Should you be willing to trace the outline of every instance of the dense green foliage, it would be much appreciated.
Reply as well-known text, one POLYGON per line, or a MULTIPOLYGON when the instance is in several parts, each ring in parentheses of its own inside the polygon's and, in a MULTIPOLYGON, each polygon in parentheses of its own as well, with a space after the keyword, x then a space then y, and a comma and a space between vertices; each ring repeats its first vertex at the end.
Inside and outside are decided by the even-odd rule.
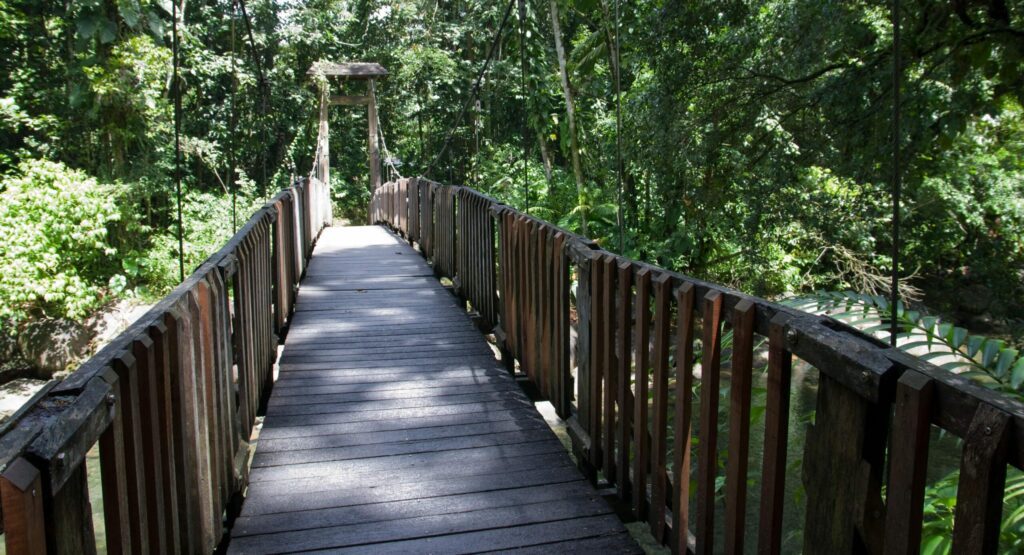
MULTIPOLYGON (((5 269, 0 314, 9 332, 29 315, 79 318, 119 295, 160 296, 178 281, 178 269, 171 64, 171 3, 144 0, 94 1, 69 3, 2 0, 0 8, 0 116, 0 174, 3 178, 3 226, 14 231, 0 250, 0 261, 5 269)), ((287 182, 296 161, 284 162, 296 136, 308 143, 295 149, 305 152, 311 139, 303 132, 312 115, 304 72, 310 60, 293 58, 301 51, 281 36, 299 29, 284 29, 273 2, 258 2, 248 6, 256 49, 248 47, 245 22, 233 2, 183 4, 181 59, 185 264, 189 270, 220 246, 268 194, 287 182)))
POLYGON ((82 172, 70 170, 62 164, 44 161, 23 162, 15 174, 2 182, 0 197, 0 228, 5 232, 0 247, 0 260, 4 260, 4 270, 0 274, 0 319, 22 320, 32 310, 40 310, 65 317, 83 318, 103 302, 103 284, 115 293, 124 285, 105 261, 116 253, 107 239, 107 226, 119 220, 120 215, 108 188, 102 187, 82 172))
MULTIPOLYGON (((799 0, 716 1, 528 0, 523 22, 514 6, 478 92, 472 88, 508 6, 505 2, 416 0, 204 0, 180 4, 184 254, 178 253, 171 59, 171 2, 145 0, 0 0, 0 267, 0 332, 11 332, 27 319, 44 315, 79 319, 120 295, 158 296, 177 283, 179 254, 190 270, 224 241, 266 197, 310 166, 316 132, 317 87, 305 72, 316 61, 379 61, 391 74, 377 84, 382 135, 398 172, 474 187, 633 256, 761 295, 782 296, 818 289, 855 289, 857 294, 831 296, 837 307, 856 299, 859 315, 878 320, 892 262, 890 211, 893 38, 888 2, 799 0)), ((904 328, 963 355, 962 363, 982 383, 1010 394, 1024 390, 1024 366, 1017 350, 1024 334, 1024 43, 1024 0, 938 1, 903 2, 903 257, 904 293, 945 316, 942 321, 906 309, 904 328)), ((333 192, 339 214, 361 222, 367 205, 366 110, 338 106, 330 112, 333 192)), ((943 552, 954 512, 956 475, 951 473, 928 489, 927 546, 943 552)), ((1014 473, 1008 493, 1003 545, 1018 551, 1023 518, 1021 477, 1014 473)), ((340 92, 365 95, 361 83, 345 83, 340 92)))
MULTIPOLYGON (((622 207, 625 250, 632 255, 768 296, 821 287, 883 292, 892 263, 890 217, 892 54, 887 2, 621 2, 622 188, 617 189, 616 155, 614 4, 611 0, 556 1, 575 116, 583 178, 582 191, 574 183, 573 150, 548 2, 528 2, 525 45, 527 59, 526 90, 520 80, 520 36, 513 16, 476 102, 462 120, 454 123, 503 13, 503 3, 399 2, 350 12, 358 25, 323 23, 352 46, 339 57, 381 60, 393 73, 380 87, 383 127, 403 173, 473 184, 517 205, 537 214, 581 230, 583 217, 592 221, 588 233, 612 247, 618 247, 617 209, 622 207), (523 185, 523 146, 527 149, 528 183, 523 185), (445 150, 447 130, 459 124, 445 150), (430 163, 444 148, 444 155, 432 169, 430 163)), ((1024 121, 1021 107, 1024 6, 1019 2, 964 6, 930 2, 904 5, 904 232, 902 272, 926 295, 926 303, 982 331, 1005 330, 986 315, 1012 320, 1024 304, 1024 178, 1024 121), (980 293, 970 307, 959 303, 955 291, 973 286, 980 293)), ((336 153, 343 175, 361 175, 364 160, 357 135, 336 153)), ((335 130, 354 116, 337 113, 335 130)))
MULTIPOLYGON (((181 5, 185 215, 188 242, 185 253, 191 268, 233 225, 227 198, 239 179, 253 185, 238 193, 247 208, 310 166, 317 92, 305 72, 315 60, 380 61, 391 75, 377 85, 382 133, 399 172, 477 186, 519 207, 587 234, 635 256, 766 296, 822 287, 882 293, 890 266, 889 208, 892 36, 887 2, 688 2, 589 0, 528 1, 522 26, 513 8, 476 97, 471 87, 507 8, 504 2, 305 0, 285 3, 257 0, 246 4, 253 43, 239 4, 226 0, 181 5), (616 82, 621 84, 621 133, 616 115, 616 82), (617 139, 621 141, 622 175, 617 174, 617 139)), ((996 1, 984 3, 925 2, 904 4, 904 275, 925 294, 925 302, 977 330, 1011 332, 1024 302, 1024 110, 1021 106, 1024 3, 996 1), (968 286, 978 293, 966 308, 954 293, 968 286)), ((137 0, 67 3, 3 0, 0 9, 0 113, 0 172, 17 176, 19 163, 35 160, 56 161, 116 188, 121 219, 106 227, 127 288, 157 293, 173 283, 176 257, 170 59, 170 4, 137 0)), ((333 177, 338 208, 352 219, 362 219, 366 198, 364 109, 331 109, 333 177)), ((342 89, 362 95, 361 83, 349 83, 342 89)), ((106 288, 98 275, 89 286, 106 288)))

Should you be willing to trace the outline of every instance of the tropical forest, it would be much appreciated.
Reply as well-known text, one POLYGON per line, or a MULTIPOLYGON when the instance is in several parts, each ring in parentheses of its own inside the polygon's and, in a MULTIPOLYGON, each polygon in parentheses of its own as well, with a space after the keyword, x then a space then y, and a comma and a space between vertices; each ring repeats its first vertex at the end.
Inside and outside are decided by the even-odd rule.
MULTIPOLYGON (((696 328, 694 419, 721 418, 718 451, 674 482, 680 412, 668 411, 667 446, 652 432, 672 487, 710 494, 710 507, 733 511, 731 401, 746 336, 732 316, 732 291, 784 309, 828 318, 866 342, 888 346, 952 376, 948 383, 1007 411, 1022 426, 1024 393, 1024 1, 1016 0, 631 0, 0 0, 0 388, 0 439, 37 395, 54 395, 79 369, 221 250, 264 206, 324 164, 330 229, 377 224, 373 209, 385 190, 370 175, 367 142, 379 146, 380 183, 416 178, 471 189, 516 213, 589 241, 590 246, 676 275, 673 317, 683 321, 681 280, 694 279, 702 311, 706 283, 727 291, 723 338, 696 328), (370 82, 316 69, 346 62, 378 63, 385 73, 370 82), (712 410, 702 392, 719 343, 724 380, 712 410), (375 111, 324 101, 342 93, 353 103, 375 102, 375 111), (701 472, 713 469, 705 492, 701 472)), ((969 455, 971 415, 925 421, 923 460, 910 503, 918 508, 908 544, 922 553, 958 552, 955 530, 964 510, 969 455)), ((803 460, 815 450, 811 430, 825 425, 826 368, 794 348, 792 395, 782 406, 789 419, 789 448, 783 450, 785 512, 776 552, 811 552, 809 521, 819 502, 803 460)), ((747 531, 730 536, 730 520, 707 521, 696 545, 758 546, 762 475, 775 407, 767 332, 771 314, 754 323, 752 400, 741 415, 751 428, 748 478, 747 531)), ((1004 482, 988 494, 998 502, 983 553, 1024 551, 1024 481, 1017 428, 1001 466, 1004 482)), ((600 352, 597 317, 637 307, 642 287, 634 269, 635 300, 588 313, 587 275, 568 269, 566 317, 572 328, 572 376, 581 381, 583 352, 600 352)), ((656 354, 663 329, 666 361, 682 365, 683 323, 657 328, 663 317, 655 306, 654 340, 636 339, 656 354)), ((645 551, 662 553, 671 534, 645 517, 626 525, 645 551)), ((896 413, 883 418, 889 452, 900 436, 903 381, 879 379, 896 413)), ((623 385, 631 401, 593 423, 610 426, 649 391, 635 379, 623 385)), ((885 481, 900 475, 895 462, 878 477, 888 527, 899 515, 885 481)), ((613 473, 609 453, 589 477, 613 489, 631 478, 613 473)), ((869 542, 871 526, 858 521, 855 542, 869 542)), ((658 422, 659 392, 651 387, 652 422, 658 422)), ((638 311, 621 329, 638 329, 644 319, 638 311)), ((399 221, 394 233, 423 246, 399 221)), ((672 515, 686 512, 686 501, 668 501, 672 515)), ((652 508, 659 494, 656 468, 651 473, 652 508)), ((441 282, 457 292, 468 286, 461 278, 441 282)), ((508 246, 497 214, 498 251, 508 246)), ((499 286, 499 304, 517 299, 499 286)), ((936 393, 931 408, 952 406, 936 393)), ((535 371, 511 348, 527 376, 535 371)), ((677 386, 666 401, 681 408, 677 386)), ((488 336, 499 350, 505 335, 488 336)), ((695 501, 694 516, 711 510, 695 501)))

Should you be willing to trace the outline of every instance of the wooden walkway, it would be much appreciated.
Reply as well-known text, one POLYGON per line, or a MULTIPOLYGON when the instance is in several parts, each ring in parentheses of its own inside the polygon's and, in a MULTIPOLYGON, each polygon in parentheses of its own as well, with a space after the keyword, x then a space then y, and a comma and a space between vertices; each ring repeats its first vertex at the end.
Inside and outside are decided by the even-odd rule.
POLYGON ((382 227, 326 228, 319 241, 302 286, 254 459, 246 500, 231 532, 230 553, 273 553, 324 550, 348 553, 461 553, 494 551, 635 553, 640 551, 616 516, 576 468, 560 442, 492 352, 486 342, 417 252, 382 227))

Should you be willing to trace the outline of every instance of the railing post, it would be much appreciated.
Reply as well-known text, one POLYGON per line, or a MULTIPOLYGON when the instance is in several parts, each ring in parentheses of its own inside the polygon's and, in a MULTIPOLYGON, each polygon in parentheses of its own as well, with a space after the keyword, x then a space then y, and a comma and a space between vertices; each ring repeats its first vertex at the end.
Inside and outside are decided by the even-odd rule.
POLYGON ((6 551, 13 554, 42 555, 46 553, 46 532, 44 519, 43 492, 40 471, 24 459, 20 457, 10 463, 0 478, 0 502, 2 502, 6 551))

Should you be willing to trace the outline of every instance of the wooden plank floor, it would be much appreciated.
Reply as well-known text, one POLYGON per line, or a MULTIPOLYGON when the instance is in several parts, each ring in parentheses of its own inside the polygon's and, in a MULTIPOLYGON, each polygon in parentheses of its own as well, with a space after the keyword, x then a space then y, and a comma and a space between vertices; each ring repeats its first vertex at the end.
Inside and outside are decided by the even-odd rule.
POLYGON ((343 227, 324 230, 299 293, 296 312, 280 362, 280 374, 271 396, 253 464, 246 502, 231 532, 230 553, 275 553, 325 550, 346 553, 465 553, 490 551, 640 553, 615 515, 573 465, 559 440, 494 356, 485 341, 418 253, 381 227, 343 227))

